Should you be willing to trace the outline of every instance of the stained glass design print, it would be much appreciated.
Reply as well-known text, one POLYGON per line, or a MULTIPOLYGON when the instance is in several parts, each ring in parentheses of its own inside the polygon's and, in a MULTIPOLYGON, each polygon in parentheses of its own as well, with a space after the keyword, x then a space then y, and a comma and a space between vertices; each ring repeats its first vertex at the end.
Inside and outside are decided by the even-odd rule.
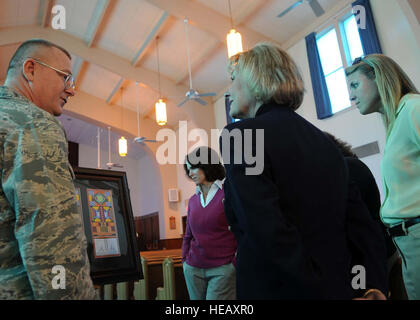
POLYGON ((94 251, 95 258, 101 258, 121 256, 118 238, 117 226, 115 218, 112 192, 111 190, 95 189, 87 189, 88 202, 89 208, 89 214, 92 234, 94 251))

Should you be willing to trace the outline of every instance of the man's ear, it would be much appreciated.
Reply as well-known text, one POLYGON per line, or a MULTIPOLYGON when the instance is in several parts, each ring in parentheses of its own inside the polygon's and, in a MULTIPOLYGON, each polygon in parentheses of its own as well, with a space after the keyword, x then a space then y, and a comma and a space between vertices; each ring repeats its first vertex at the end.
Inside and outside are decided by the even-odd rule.
POLYGON ((22 72, 24 77, 28 82, 32 82, 34 79, 34 70, 35 64, 33 60, 29 59, 28 59, 23 62, 22 72))

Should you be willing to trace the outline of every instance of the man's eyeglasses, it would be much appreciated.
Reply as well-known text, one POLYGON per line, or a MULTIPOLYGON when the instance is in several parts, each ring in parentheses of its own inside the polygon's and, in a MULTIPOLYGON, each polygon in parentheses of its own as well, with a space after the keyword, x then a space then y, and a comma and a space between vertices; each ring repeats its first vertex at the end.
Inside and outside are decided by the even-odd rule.
POLYGON ((65 83, 65 88, 63 89, 67 90, 71 88, 73 88, 74 90, 75 84, 75 83, 73 75, 60 70, 53 67, 37 59, 33 58, 30 59, 32 59, 39 64, 40 64, 54 70, 55 71, 61 75, 65 76, 64 81, 65 79, 64 85, 65 83))

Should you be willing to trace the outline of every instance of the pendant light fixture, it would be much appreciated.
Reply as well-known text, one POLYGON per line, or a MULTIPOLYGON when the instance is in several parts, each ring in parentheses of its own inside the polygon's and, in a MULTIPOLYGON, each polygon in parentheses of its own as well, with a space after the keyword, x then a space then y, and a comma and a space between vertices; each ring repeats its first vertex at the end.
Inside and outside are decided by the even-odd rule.
POLYGON ((233 22, 230 0, 228 0, 230 17, 231 23, 231 29, 227 36, 227 40, 228 56, 229 58, 234 55, 243 51, 242 42, 242 37, 240 33, 234 29, 233 22))
POLYGON ((158 76, 159 97, 159 98, 155 105, 155 109, 156 117, 157 124, 162 126, 166 124, 167 122, 166 104, 162 98, 161 96, 160 75, 159 53, 158 46, 158 41, 159 37, 156 37, 156 46, 157 56, 158 76))
MULTIPOLYGON (((127 141, 123 135, 119 140, 119 154, 122 158, 123 157, 127 156, 127 141)), ((122 123, 123 121, 123 87, 121 87, 121 99, 122 117, 122 123)))

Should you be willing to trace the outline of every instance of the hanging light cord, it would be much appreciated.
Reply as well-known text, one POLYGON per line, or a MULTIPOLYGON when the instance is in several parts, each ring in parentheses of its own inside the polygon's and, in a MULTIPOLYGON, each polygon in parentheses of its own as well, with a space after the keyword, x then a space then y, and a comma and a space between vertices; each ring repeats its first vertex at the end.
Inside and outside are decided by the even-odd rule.
POLYGON ((161 93, 160 76, 160 69, 159 56, 158 41, 159 37, 156 37, 156 45, 157 57, 158 73, 158 80, 159 96, 159 100, 161 97, 161 93))
POLYGON ((230 0, 228 0, 229 8, 230 17, 231 25, 231 29, 234 29, 233 20, 232 15, 231 4, 230 0))
POLYGON ((140 123, 139 116, 139 108, 138 91, 138 82, 136 82, 136 102, 137 118, 137 132, 138 132, 137 136, 140 137, 140 125, 139 121, 140 123))
POLYGON ((124 108, 123 105, 123 87, 121 87, 121 109, 122 111, 121 116, 122 128, 124 128, 124 124, 123 113, 124 112, 123 109, 124 108))
POLYGON ((185 17, 184 22, 186 35, 187 45, 187 51, 188 67, 189 75, 190 85, 190 89, 194 89, 192 87, 192 76, 191 69, 190 52, 189 41, 188 24, 189 20, 186 18, 185 17))

